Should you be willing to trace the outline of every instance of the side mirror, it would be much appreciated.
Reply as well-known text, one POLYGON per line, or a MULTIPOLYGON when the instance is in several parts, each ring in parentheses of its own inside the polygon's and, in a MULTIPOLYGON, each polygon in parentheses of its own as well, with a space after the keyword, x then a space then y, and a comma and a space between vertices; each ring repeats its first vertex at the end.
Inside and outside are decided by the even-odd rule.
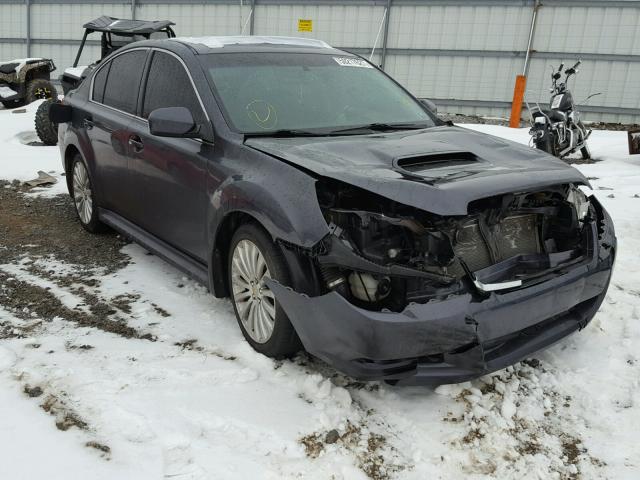
POLYGON ((51 105, 49 107, 49 120, 54 124, 58 124, 67 123, 72 120, 72 107, 68 105, 58 102, 51 102, 51 105))
POLYGON ((196 124, 192 114, 189 109, 182 107, 168 107, 157 109, 151 112, 148 119, 150 132, 153 135, 161 137, 188 138, 198 138, 200 128, 196 124))
POLYGON ((419 99, 423 106, 425 107, 434 114, 437 114, 437 107, 435 103, 429 99, 423 98, 424 99, 419 99))

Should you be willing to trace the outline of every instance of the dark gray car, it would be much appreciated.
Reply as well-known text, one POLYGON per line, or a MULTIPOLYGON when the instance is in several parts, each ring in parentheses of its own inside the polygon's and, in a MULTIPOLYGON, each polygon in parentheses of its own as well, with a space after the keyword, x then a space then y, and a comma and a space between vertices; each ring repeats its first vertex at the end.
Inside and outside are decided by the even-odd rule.
POLYGON ((136 42, 109 56, 51 114, 60 124, 59 142, 68 182, 83 227, 94 233, 109 224, 206 285, 217 297, 231 297, 244 338, 259 352, 279 359, 304 349, 356 378, 406 383, 439 383, 465 380, 509 365, 587 325, 604 299, 614 262, 616 239, 611 219, 595 197, 586 197, 579 186, 589 184, 580 172, 547 154, 517 144, 440 122, 431 110, 368 61, 315 40, 268 37, 207 37, 136 42))

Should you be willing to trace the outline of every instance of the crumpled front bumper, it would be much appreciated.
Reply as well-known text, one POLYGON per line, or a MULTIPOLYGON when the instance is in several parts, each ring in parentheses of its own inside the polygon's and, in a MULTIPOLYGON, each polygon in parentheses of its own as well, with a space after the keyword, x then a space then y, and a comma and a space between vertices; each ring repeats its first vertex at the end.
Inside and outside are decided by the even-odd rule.
POLYGON ((605 210, 593 199, 601 221, 592 227, 595 243, 591 258, 586 262, 563 271, 543 283, 503 293, 493 293, 484 298, 468 293, 424 304, 411 304, 401 313, 368 311, 354 306, 336 292, 317 297, 308 297, 272 281, 268 284, 291 320, 306 350, 348 375, 363 380, 385 379, 403 384, 436 384, 461 382, 508 366, 586 326, 596 313, 606 293, 614 263, 616 243, 612 222, 605 210))

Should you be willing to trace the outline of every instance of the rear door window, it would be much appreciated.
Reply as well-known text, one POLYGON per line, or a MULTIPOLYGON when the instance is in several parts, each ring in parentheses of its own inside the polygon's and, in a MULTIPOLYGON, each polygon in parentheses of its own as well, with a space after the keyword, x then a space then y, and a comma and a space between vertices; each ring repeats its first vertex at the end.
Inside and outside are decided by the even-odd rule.
POLYGON ((95 102, 103 103, 104 99, 104 94, 106 82, 110 67, 110 63, 99 70, 94 79, 93 93, 92 98, 95 102))
POLYGON ((119 55, 110 61, 109 70, 104 91, 103 104, 127 113, 136 114, 138 94, 147 52, 146 50, 136 50, 119 55))
POLYGON ((169 54, 156 51, 153 56, 149 72, 143 104, 143 117, 147 118, 152 111, 159 108, 172 107, 185 107, 190 110, 197 124, 202 124, 205 119, 200 103, 184 65, 175 57, 169 54))

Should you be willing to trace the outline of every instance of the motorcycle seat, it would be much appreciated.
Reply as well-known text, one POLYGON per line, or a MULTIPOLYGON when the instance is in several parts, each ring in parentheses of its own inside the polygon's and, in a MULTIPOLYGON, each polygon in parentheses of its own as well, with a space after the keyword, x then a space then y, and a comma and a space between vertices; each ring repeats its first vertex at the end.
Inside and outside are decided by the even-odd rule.
POLYGON ((567 117, 566 113, 562 111, 554 109, 550 109, 552 110, 543 110, 544 114, 546 114, 552 122, 562 122, 566 121, 567 117))

